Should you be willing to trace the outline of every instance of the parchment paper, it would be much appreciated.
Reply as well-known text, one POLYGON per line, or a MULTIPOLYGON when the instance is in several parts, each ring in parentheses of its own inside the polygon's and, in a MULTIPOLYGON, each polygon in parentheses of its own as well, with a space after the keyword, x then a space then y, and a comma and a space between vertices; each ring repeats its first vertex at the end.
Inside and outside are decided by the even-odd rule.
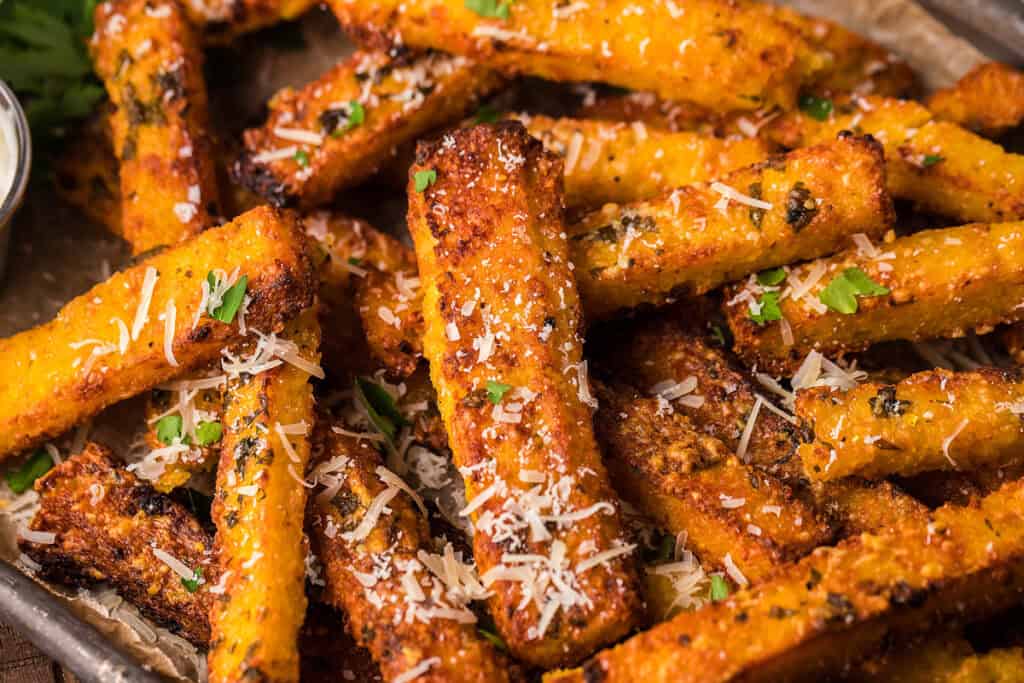
MULTIPOLYGON (((0 291, 0 336, 7 336, 50 319, 66 301, 93 286, 126 261, 128 252, 124 245, 64 207, 55 206, 45 184, 36 180, 30 187, 28 202, 15 221, 8 273, 0 291)), ((789 4, 806 13, 830 18, 879 42, 908 61, 930 89, 948 86, 985 57, 911 0, 785 0, 789 4)), ((283 85, 300 85, 316 77, 352 49, 325 14, 315 11, 299 28, 308 47, 304 52, 260 43, 258 38, 233 52, 214 57, 237 59, 238 80, 230 79, 211 93, 211 101, 220 101, 219 114, 236 124, 251 116, 255 106, 283 85)), ((72 590, 59 586, 46 587, 141 662, 168 677, 192 681, 206 677, 203 656, 187 642, 147 622, 109 589, 72 590)), ((128 401, 95 418, 91 435, 114 447, 124 447, 131 439, 128 415, 139 406, 128 401)), ((18 559, 13 521, 0 510, 0 557, 12 562, 18 559)), ((5 483, 0 486, 0 504, 13 497, 5 483)), ((69 447, 75 435, 68 435, 62 443, 69 447)))

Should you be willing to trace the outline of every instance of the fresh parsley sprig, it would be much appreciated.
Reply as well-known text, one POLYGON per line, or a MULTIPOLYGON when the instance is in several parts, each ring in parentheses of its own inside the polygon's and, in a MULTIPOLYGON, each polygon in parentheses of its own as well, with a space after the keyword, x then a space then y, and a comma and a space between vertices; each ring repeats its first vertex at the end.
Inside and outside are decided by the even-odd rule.
POLYGON ((52 149, 55 143, 66 136, 71 123, 89 115, 104 95, 104 89, 94 74, 86 43, 93 30, 93 12, 98 0, 0 0, 0 78, 8 83, 17 94, 26 112, 37 152, 52 149))

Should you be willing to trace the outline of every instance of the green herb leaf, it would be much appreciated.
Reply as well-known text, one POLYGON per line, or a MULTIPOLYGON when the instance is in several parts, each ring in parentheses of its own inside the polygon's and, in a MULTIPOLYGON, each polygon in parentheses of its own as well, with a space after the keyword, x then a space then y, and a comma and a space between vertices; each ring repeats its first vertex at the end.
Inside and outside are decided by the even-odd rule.
POLYGON ((728 344, 725 334, 721 326, 716 324, 711 326, 711 335, 713 340, 721 347, 726 347, 728 344))
MULTIPOLYGON (((245 295, 248 281, 247 276, 243 275, 236 283, 226 290, 222 297, 221 304, 210 312, 211 316, 220 321, 226 323, 231 323, 240 307, 245 295)), ((208 280, 211 284, 211 289, 215 280, 212 272, 208 274, 208 280)))
POLYGON ((751 320, 760 325, 773 321, 782 320, 781 310, 779 306, 779 292, 773 291, 763 292, 757 308, 753 305, 748 306, 749 316, 751 320))
POLYGON ((399 428, 407 424, 406 420, 399 410, 390 394, 378 384, 368 379, 360 377, 356 379, 354 390, 357 398, 367 413, 371 422, 378 431, 385 436, 390 447, 394 449, 394 442, 399 428))
POLYGON ((483 628, 477 628, 478 632, 483 638, 492 643, 498 651, 507 652, 508 650, 507 645, 500 636, 493 632, 483 628))
POLYGON ((923 157, 921 164, 922 168, 927 168, 932 166, 945 160, 944 156, 931 154, 923 157))
POLYGON ((194 571, 192 579, 181 578, 181 583, 189 593, 195 593, 203 581, 203 572, 201 567, 197 567, 194 571))
POLYGON ((88 115, 104 94, 104 89, 94 74, 85 41, 92 34, 95 0, 0 0, 0 77, 12 87, 24 106, 31 129, 36 159, 44 158, 60 149, 58 142, 66 136, 72 122, 88 115))
POLYGON ((780 284, 786 279, 786 271, 781 267, 778 268, 761 271, 757 276, 758 283, 763 286, 775 286, 780 284))
POLYGON ((362 261, 360 258, 352 257, 348 257, 347 261, 349 265, 357 266, 361 265, 362 261))
POLYGON ((493 123, 499 120, 500 116, 500 112, 492 106, 484 104, 476 112, 473 118, 473 123, 477 124, 488 123, 493 123))
POLYGON ((821 121, 827 120, 830 116, 833 110, 833 104, 831 100, 824 98, 820 98, 810 95, 805 95, 800 98, 799 103, 800 109, 816 120, 821 121))
POLYGON ((168 415, 159 419, 156 425, 157 438, 162 443, 166 445, 171 445, 176 438, 182 437, 182 417, 179 415, 168 415))
POLYGON ((848 315, 855 313, 858 309, 857 297, 869 297, 886 295, 890 293, 889 289, 874 282, 860 268, 848 268, 828 284, 819 295, 819 300, 831 309, 843 314, 848 315))
POLYGON ((6 480, 13 493, 20 494, 28 490, 36 480, 52 468, 54 464, 51 455, 44 450, 39 450, 34 453, 20 468, 8 471, 6 475, 6 480))
POLYGON ((500 2, 497 0, 465 0, 464 6, 468 9, 483 17, 492 18, 498 18, 504 20, 509 19, 510 13, 510 4, 509 0, 504 0, 500 2))
POLYGON ((435 169, 428 169, 430 170, 417 171, 414 175, 414 183, 415 191, 419 193, 423 192, 428 187, 434 184, 437 178, 437 174, 435 169))
POLYGON ((221 440, 223 433, 223 429, 221 423, 216 421, 210 422, 200 422, 197 426, 195 430, 198 446, 206 446, 221 440))
POLYGON ((715 602, 727 599, 730 592, 728 584, 720 575, 715 574, 711 576, 710 593, 710 599, 715 602))
POLYGON ((488 380, 486 386, 487 395, 491 403, 497 405, 502 401, 503 397, 512 387, 510 385, 488 380))
POLYGON ((294 158, 297 163, 301 167, 307 167, 309 164, 309 157, 307 153, 303 150, 297 150, 295 153, 294 158))

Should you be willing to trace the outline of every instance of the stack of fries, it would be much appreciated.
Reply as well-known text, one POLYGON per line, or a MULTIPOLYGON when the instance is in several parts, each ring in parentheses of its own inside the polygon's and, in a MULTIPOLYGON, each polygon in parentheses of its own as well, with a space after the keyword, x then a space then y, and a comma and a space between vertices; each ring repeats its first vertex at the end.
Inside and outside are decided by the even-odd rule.
POLYGON ((783 680, 1024 681, 1024 484, 1024 237, 1024 159, 992 141, 1024 120, 1024 74, 1002 64, 984 64, 952 88, 919 100, 915 73, 891 53, 835 24, 750 0, 329 0, 330 10, 361 50, 302 88, 275 94, 263 124, 226 145, 210 127, 203 47, 303 13, 312 0, 108 0, 97 7, 91 51, 110 98, 57 168, 63 198, 128 242, 138 260, 65 306, 53 321, 0 341, 0 457, 7 459, 6 497, 34 511, 19 530, 23 567, 53 581, 109 584, 147 616, 207 651, 209 681, 297 681, 314 658, 324 667, 323 638, 299 637, 313 620, 348 629, 355 642, 327 664, 333 680, 348 680, 361 656, 388 681, 779 681, 783 680), (399 175, 404 179, 413 247, 331 207, 399 175), (107 408, 143 395, 147 415, 128 454, 80 437, 66 453, 53 445, 107 408), (514 109, 524 77, 591 84, 569 117, 514 109))

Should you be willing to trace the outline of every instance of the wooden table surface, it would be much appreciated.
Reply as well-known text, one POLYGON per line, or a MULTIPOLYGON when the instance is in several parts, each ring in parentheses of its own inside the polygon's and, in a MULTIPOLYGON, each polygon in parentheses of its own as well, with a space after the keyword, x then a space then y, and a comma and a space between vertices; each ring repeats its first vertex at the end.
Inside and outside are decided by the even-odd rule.
POLYGON ((78 678, 48 658, 4 623, 0 622, 0 683, 78 683, 78 678))

